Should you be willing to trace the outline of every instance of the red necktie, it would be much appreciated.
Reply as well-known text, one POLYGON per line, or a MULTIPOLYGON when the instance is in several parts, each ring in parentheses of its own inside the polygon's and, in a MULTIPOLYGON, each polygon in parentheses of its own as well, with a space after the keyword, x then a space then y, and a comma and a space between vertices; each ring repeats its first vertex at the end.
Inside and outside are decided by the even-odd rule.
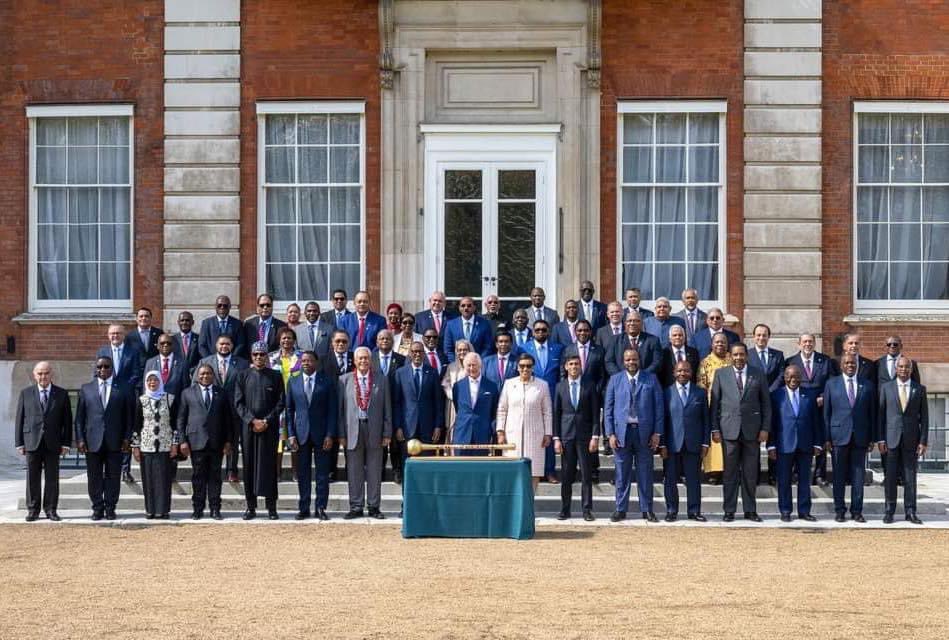
POLYGON ((440 334, 440 330, 441 324, 440 315, 433 314, 434 323, 435 327, 437 333, 440 334))
POLYGON ((586 353, 586 345, 580 345, 579 350, 580 354, 581 366, 581 371, 585 373, 587 356, 586 353))
POLYGON ((359 320, 359 325, 356 342, 357 346, 363 346, 363 342, 365 335, 365 317, 361 317, 359 320))
POLYGON ((183 355, 186 356, 188 355, 189 345, 189 334, 182 334, 182 347, 183 355))
POLYGON ((169 375, 169 367, 168 358, 163 358, 162 361, 161 376, 163 384, 168 382, 169 375))
POLYGON ((265 341, 266 337, 265 327, 266 325, 261 321, 258 327, 258 341, 265 341))
POLYGON ((429 361, 431 366, 434 370, 438 371, 439 368, 434 351, 429 351, 429 361))

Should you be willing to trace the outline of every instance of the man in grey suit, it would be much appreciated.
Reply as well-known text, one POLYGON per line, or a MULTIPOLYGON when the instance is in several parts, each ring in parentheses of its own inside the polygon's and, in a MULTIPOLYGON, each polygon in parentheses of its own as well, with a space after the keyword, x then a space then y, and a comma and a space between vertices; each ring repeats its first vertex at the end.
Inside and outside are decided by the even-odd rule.
POLYGON ((530 293, 531 305, 523 310, 528 314, 528 319, 531 325, 537 320, 545 320, 551 328, 560 321, 559 316, 555 310, 544 305, 546 297, 544 290, 540 287, 534 287, 530 293))
POLYGON ((761 371, 747 367, 747 347, 741 342, 731 345, 730 352, 734 366, 720 369, 715 376, 711 393, 712 438, 716 443, 724 441, 724 521, 731 522, 737 509, 739 474, 741 478, 742 500, 745 519, 757 522, 762 522, 756 511, 756 490, 759 466, 760 443, 766 443, 771 427, 771 402, 767 379, 761 371))
POLYGON ((675 315, 684 319, 686 325, 687 341, 691 341, 694 334, 706 326, 706 321, 707 313, 698 308, 699 299, 698 292, 694 287, 683 290, 681 298, 684 308, 675 314, 675 315))
POLYGON ((354 353, 355 370, 340 376, 338 385, 339 413, 338 427, 341 431, 340 445, 346 452, 350 509, 343 519, 362 518, 364 502, 368 504, 368 516, 380 519, 385 518, 380 509, 381 499, 382 464, 383 450, 389 446, 392 434, 392 419, 390 394, 387 376, 371 369, 371 351, 366 347, 358 347, 354 353))
POLYGON ((884 523, 893 523, 897 500, 897 476, 901 469, 903 478, 905 519, 915 524, 922 524, 916 513, 916 479, 918 459, 926 453, 928 442, 928 405, 926 387, 911 379, 913 360, 902 355, 896 363, 896 379, 882 384, 879 389, 879 427, 878 444, 881 454, 887 453, 885 473, 885 510, 884 523))
POLYGON ((323 321, 320 316, 320 307, 314 300, 306 303, 304 310, 305 321, 294 328, 297 338, 297 349, 301 351, 314 351, 321 360, 329 352, 330 342, 330 337, 335 327, 323 321))

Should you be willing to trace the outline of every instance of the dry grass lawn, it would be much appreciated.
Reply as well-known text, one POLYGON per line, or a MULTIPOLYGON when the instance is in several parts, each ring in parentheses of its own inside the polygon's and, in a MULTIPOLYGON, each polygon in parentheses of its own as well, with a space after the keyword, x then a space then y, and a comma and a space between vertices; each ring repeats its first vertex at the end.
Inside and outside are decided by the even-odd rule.
POLYGON ((945 638, 949 615, 949 531, 829 531, 672 528, 541 528, 534 541, 480 540, 403 540, 394 526, 183 526, 132 528, 15 525, 4 527, 0 556, 0 638, 22 640, 33 638, 389 638, 768 638, 945 638))

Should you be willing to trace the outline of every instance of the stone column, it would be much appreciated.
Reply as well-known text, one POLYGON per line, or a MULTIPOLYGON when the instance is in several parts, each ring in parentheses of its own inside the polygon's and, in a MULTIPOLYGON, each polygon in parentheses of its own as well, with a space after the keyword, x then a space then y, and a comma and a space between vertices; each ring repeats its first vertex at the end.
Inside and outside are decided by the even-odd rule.
POLYGON ((164 221, 164 327, 175 328, 177 313, 183 309, 193 311, 197 322, 212 313, 215 296, 228 294, 236 308, 239 303, 239 235, 240 19, 240 0, 165 0, 164 221))
POLYGON ((764 322, 773 329, 774 346, 793 353, 799 332, 821 332, 821 0, 745 0, 744 108, 744 326, 749 335, 755 323, 764 322))

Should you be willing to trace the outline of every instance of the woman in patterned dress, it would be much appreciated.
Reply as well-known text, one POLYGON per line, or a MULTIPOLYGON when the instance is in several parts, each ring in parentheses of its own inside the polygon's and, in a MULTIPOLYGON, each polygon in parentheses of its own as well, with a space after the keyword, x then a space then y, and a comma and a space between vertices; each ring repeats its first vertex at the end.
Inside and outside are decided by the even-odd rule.
POLYGON ((142 485, 147 519, 168 519, 171 505, 171 489, 174 470, 173 461, 177 456, 180 439, 176 421, 176 400, 174 396, 165 392, 159 371, 149 371, 145 376, 144 385, 145 393, 138 398, 135 407, 135 421, 131 445, 134 458, 140 465, 142 476, 142 485))
MULTIPOLYGON (((288 326, 281 328, 278 333, 279 349, 269 354, 270 367, 281 373, 284 384, 285 392, 288 387, 291 378, 302 374, 302 352, 296 348, 296 332, 288 326)), ((285 418, 282 414, 280 420, 280 441, 278 445, 277 460, 278 479, 282 464, 284 447, 287 437, 287 429, 285 418)), ((291 466, 293 479, 296 480, 297 454, 291 451, 291 466)))
MULTIPOLYGON (((713 335, 712 342, 712 352, 700 362, 697 382, 699 386, 707 391, 709 402, 711 401, 711 389, 716 371, 721 368, 731 366, 732 362, 728 349, 728 341, 724 332, 713 335)), ((723 447, 721 443, 711 442, 708 453, 703 459, 703 469, 708 476, 711 483, 720 485, 724 466, 723 447)))

